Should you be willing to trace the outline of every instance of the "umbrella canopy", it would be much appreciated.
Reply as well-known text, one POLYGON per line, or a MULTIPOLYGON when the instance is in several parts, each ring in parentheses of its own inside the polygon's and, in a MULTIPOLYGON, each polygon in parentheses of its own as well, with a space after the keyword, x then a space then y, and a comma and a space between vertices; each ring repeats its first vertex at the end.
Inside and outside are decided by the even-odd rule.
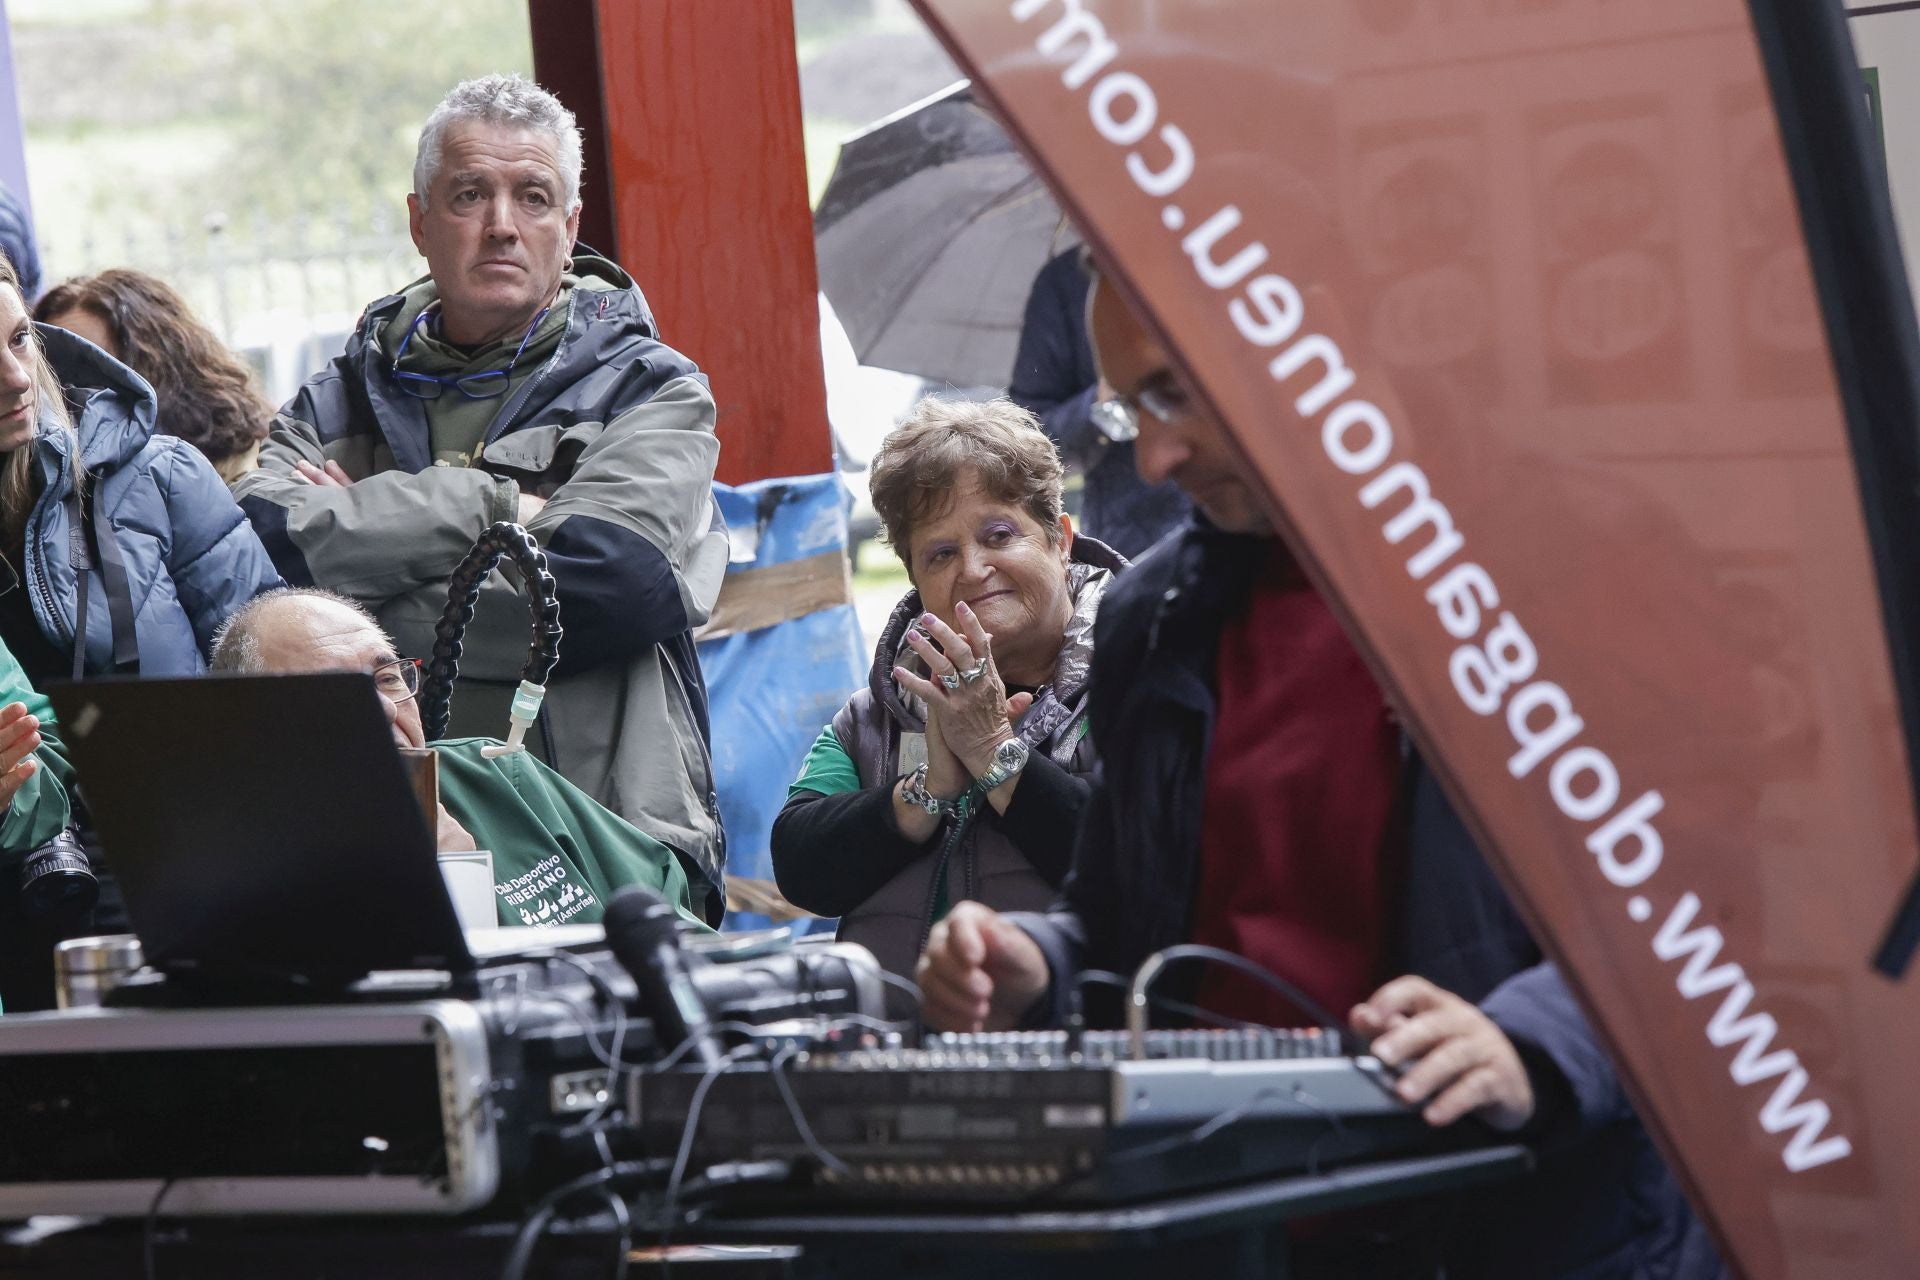
POLYGON ((1007 385, 1013 364, 1025 304, 1036 274, 1051 256, 1079 242, 1050 195, 998 123, 973 100, 969 83, 963 82, 874 125, 846 142, 815 214, 819 279, 861 362, 965 387, 1007 385))

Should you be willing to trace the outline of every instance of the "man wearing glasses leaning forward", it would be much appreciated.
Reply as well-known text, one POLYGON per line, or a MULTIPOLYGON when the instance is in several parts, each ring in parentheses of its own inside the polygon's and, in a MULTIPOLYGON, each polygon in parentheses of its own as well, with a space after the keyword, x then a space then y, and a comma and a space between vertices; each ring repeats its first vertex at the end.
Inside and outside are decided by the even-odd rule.
MULTIPOLYGON (((492 855, 499 924, 537 926, 599 922, 610 895, 629 885, 646 885, 694 921, 687 877, 671 850, 603 807, 524 751, 488 759, 482 752, 490 739, 462 738, 437 741, 439 792, 436 841, 441 852, 487 849, 492 855)), ((425 746, 417 695, 422 679, 417 659, 402 658, 369 613, 353 602, 326 590, 302 588, 272 591, 253 599, 227 619, 214 642, 212 668, 220 672, 293 674, 343 670, 371 672, 397 745, 406 749, 425 746)))
MULTIPOLYGON (((691 635, 716 600, 727 561, 726 533, 710 494, 718 448, 707 381, 687 358, 661 344, 641 291, 613 262, 576 252, 582 144, 572 116, 547 92, 516 76, 491 76, 458 85, 429 117, 420 139, 409 203, 410 230, 431 274, 368 306, 345 350, 282 410, 256 470, 235 492, 287 581, 332 588, 366 605, 409 652, 427 653, 452 571, 491 522, 517 520, 539 539, 557 582, 565 635, 540 724, 528 740, 566 779, 673 849, 685 864, 701 914, 716 921, 722 906, 724 847, 711 776, 705 693, 691 635)), ((512 578, 497 571, 486 584, 465 640, 454 732, 498 732, 527 647, 527 607, 512 578)))
MULTIPOLYGON (((1065 1022, 1075 1000, 1074 975, 1089 969, 1133 972, 1149 955, 1179 942, 1213 946, 1286 978, 1371 1045, 1372 1053, 1400 1073, 1394 1090, 1436 1128, 1476 1119, 1535 1145, 1539 1167, 1529 1178, 1315 1224, 1287 1241, 1249 1236, 1226 1241, 1271 1262, 1284 1246, 1293 1280, 1614 1280, 1721 1280, 1725 1269, 1633 1110, 1608 1057, 1422 761, 1409 752, 1368 667, 1279 537, 1225 426, 1185 390, 1168 351, 1111 286, 1094 285, 1091 337, 1143 479, 1178 483, 1201 517, 1136 563, 1101 600, 1088 713, 1101 758, 1060 905, 1045 915, 1002 915, 965 901, 931 929, 918 972, 929 1026, 958 1031, 1065 1022)), ((1310 1013, 1228 968, 1173 976, 1208 1015, 1282 1026, 1312 1025, 1310 1013)), ((1214 1263, 1195 1255, 1189 1271, 1246 1274, 1247 1258, 1214 1263)), ((1112 1013, 1092 991, 1090 1017, 1112 1013)))

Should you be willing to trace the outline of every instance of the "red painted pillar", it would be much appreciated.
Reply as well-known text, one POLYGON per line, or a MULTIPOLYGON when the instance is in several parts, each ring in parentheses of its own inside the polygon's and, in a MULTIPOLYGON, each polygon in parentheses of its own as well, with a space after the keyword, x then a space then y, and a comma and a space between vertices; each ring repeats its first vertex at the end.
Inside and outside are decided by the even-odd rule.
POLYGON ((709 375, 719 407, 720 479, 730 483, 833 469, 820 350, 812 221, 808 200, 791 0, 530 0, 537 77, 578 115, 588 138, 582 238, 620 261, 644 288, 668 344, 688 354, 709 375))
POLYGON ((618 262, 621 258, 608 176, 610 172, 600 72, 598 24, 595 0, 530 0, 528 5, 537 81, 556 96, 574 113, 583 135, 584 169, 581 197, 583 203, 579 241, 618 262))

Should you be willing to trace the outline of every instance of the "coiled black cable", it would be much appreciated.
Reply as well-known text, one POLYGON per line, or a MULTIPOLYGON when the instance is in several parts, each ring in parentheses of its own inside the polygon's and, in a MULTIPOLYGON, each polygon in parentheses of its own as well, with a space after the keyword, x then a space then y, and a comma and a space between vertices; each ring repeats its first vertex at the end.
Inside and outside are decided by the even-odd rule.
POLYGON ((465 630, 472 621, 482 583, 501 560, 511 556, 526 586, 533 631, 522 680, 543 687, 557 661, 561 634, 556 580, 548 569, 547 557, 527 530, 516 523, 501 521, 487 528, 450 578, 447 605, 435 629, 435 641, 426 679, 419 696, 424 734, 428 742, 444 737, 448 724, 453 686, 457 677, 465 630))

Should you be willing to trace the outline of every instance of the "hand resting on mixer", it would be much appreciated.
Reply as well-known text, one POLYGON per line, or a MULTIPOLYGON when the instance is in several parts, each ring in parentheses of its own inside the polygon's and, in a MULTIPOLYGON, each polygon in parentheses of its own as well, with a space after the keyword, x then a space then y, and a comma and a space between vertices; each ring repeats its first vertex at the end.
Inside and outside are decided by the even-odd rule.
POLYGON ((1050 979, 1044 954, 1026 933, 979 902, 961 901, 932 929, 915 974, 924 997, 924 1016, 929 1025, 939 1030, 967 1032, 1007 1030, 1019 1026, 1024 1016, 1049 987, 1050 979))
MULTIPOLYGON (((1533 1117, 1536 1102, 1525 1066, 1511 1041, 1485 1013, 1469 1002, 1416 976, 1405 976, 1387 983, 1349 1014, 1352 1030, 1372 1042, 1373 1053, 1385 1064, 1403 1069, 1395 1091, 1433 1126, 1442 1128, 1472 1113, 1504 1132, 1518 1130, 1533 1117)), ((932 931, 916 972, 928 1025, 942 1031, 969 1032, 1010 1030, 1020 1026, 1052 982, 1043 952, 1023 930, 977 902, 960 902, 932 931)))
POLYGON ((1422 978, 1407 975, 1387 983, 1349 1014, 1351 1029, 1371 1042, 1373 1054, 1390 1067, 1405 1068, 1395 1088, 1404 1102, 1423 1106, 1423 1118, 1436 1127, 1448 1125, 1471 1113, 1505 1133, 1524 1127, 1534 1114, 1535 1100, 1527 1070, 1508 1036, 1480 1008, 1422 978))

